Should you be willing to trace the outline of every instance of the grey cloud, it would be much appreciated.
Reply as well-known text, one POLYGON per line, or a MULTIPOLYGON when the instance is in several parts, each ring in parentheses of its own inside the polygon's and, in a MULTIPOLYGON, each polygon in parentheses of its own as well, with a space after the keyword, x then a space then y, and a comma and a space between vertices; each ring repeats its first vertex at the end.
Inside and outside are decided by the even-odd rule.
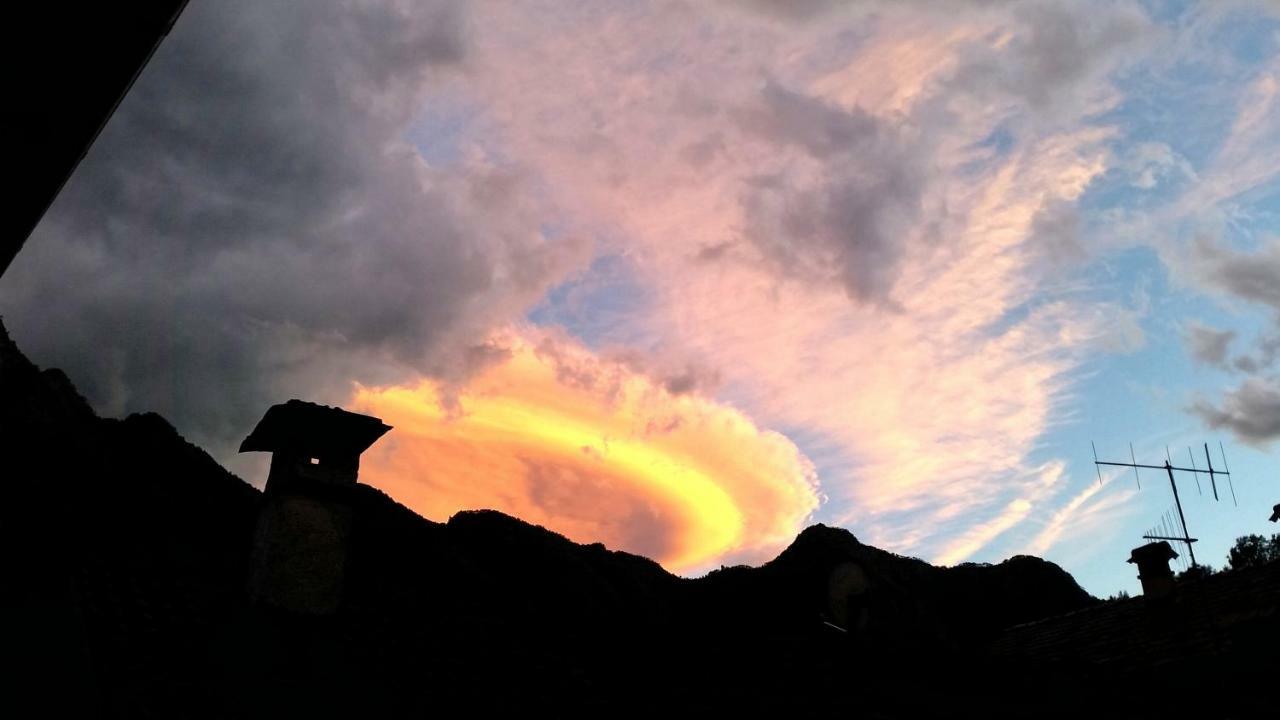
POLYGON ((860 301, 889 303, 903 249, 914 220, 919 218, 922 192, 926 181, 925 148, 911 143, 901 131, 859 109, 846 110, 768 82, 757 103, 740 114, 742 126, 757 137, 773 143, 798 147, 820 165, 820 178, 815 182, 800 183, 788 175, 761 176, 748 183, 743 200, 746 226, 743 234, 782 272, 808 282, 834 282, 842 285, 850 297, 860 301))
MULTIPOLYGON (((857 108, 844 109, 769 81, 755 103, 737 115, 742 126, 755 137, 803 150, 817 166, 816 171, 774 171, 749 179, 743 194, 743 236, 784 276, 811 283, 837 282, 857 301, 891 305, 901 260, 913 244, 929 243, 944 235, 945 211, 923 208, 929 178, 930 138, 953 121, 951 103, 961 96, 997 107, 1028 108, 1032 117, 1051 122, 1076 121, 1107 76, 1140 48, 1152 27, 1138 4, 1024 2, 1000 9, 1012 34, 1008 42, 994 43, 990 36, 959 47, 956 65, 942 89, 903 118, 880 118, 857 108)), ((1035 246, 1052 266, 1084 258, 1079 221, 1069 203, 1050 200, 1037 216, 1035 246)), ((786 7, 762 2, 764 9, 799 19, 823 13, 830 4, 817 2, 786 7)), ((979 14, 1000 3, 961 3, 954 12, 979 14)), ((863 2, 842 4, 886 12, 894 3, 863 2)))
POLYGON ((1255 374, 1273 368, 1280 354, 1280 334, 1273 334, 1260 337, 1255 343, 1255 348, 1253 354, 1238 356, 1231 362, 1236 369, 1247 374, 1255 374))
POLYGON ((1236 336, 1236 332, 1229 330, 1219 330, 1194 322, 1188 324, 1184 335, 1191 356, 1194 360, 1200 363, 1220 368, 1226 368, 1230 345, 1236 336))
POLYGON ((664 388, 669 392, 676 395, 688 393, 697 390, 700 386, 717 384, 718 380, 718 375, 713 374, 709 377, 704 377, 698 368, 688 367, 664 379, 664 388))
POLYGON ((1136 51, 1149 36, 1152 26, 1141 7, 1131 2, 1080 2, 1068 3, 1041 1, 1010 4, 1018 30, 1008 44, 998 48, 976 42, 963 54, 951 80, 952 87, 992 99, 1020 98, 1043 118, 1072 117, 1082 109, 1084 97, 1100 76, 1110 71, 1129 53, 1136 51))
POLYGON ((597 360, 593 357, 583 357, 576 353, 566 351, 571 341, 565 331, 552 327, 544 334, 535 347, 536 354, 553 366, 557 381, 563 385, 592 393, 612 404, 620 399, 625 379, 617 366, 597 360))
POLYGON ((1033 219, 1031 234, 1033 246, 1055 271, 1060 271, 1063 264, 1078 262, 1085 259, 1087 254, 1081 239, 1081 225, 1079 215, 1074 204, 1060 199, 1052 199, 1044 202, 1033 219))
POLYGON ((1256 373, 1262 368, 1256 359, 1250 356, 1240 356, 1233 359, 1232 363, 1232 367, 1241 372, 1248 374, 1252 374, 1256 373))
MULTIPOLYGON (((865 12, 872 12, 882 9, 914 4, 928 7, 930 3, 936 4, 936 0, 726 0, 726 4, 732 7, 745 9, 767 16, 793 22, 804 22, 822 18, 828 14, 840 10, 857 10, 865 12)), ((951 8, 978 7, 1011 3, 1014 0, 947 0, 946 5, 951 8)))
MULTIPOLYGON (((1273 319, 1280 323, 1280 240, 1273 238, 1252 252, 1236 250, 1206 235, 1201 235, 1194 240, 1189 260, 1182 269, 1205 289, 1233 298, 1260 305, 1274 312, 1273 319)), ((1230 365, 1247 374, 1255 374, 1272 368, 1280 356, 1280 334, 1274 326, 1271 331, 1256 339, 1251 353, 1234 358, 1230 365)))
POLYGON ((583 358, 565 350, 566 345, 573 342, 561 331, 549 328, 535 347, 537 354, 552 364, 558 382, 567 386, 592 392, 612 403, 618 400, 622 392, 627 372, 643 376, 673 395, 696 394, 711 395, 719 386, 722 378, 718 371, 670 348, 661 346, 644 350, 631 347, 610 347, 602 349, 597 357, 583 358))
POLYGON ((716 262, 721 260, 727 256, 733 248, 735 243, 731 241, 723 241, 725 242, 714 243, 703 245, 693 256, 694 260, 700 262, 716 262))
POLYGON ((717 155, 724 152, 725 146, 721 133, 713 133, 706 138, 686 146, 679 153, 681 158, 691 166, 697 169, 704 168, 714 160, 717 155))
POLYGON ((673 395, 696 394, 711 395, 721 386, 722 376, 718 369, 709 366, 674 348, 661 345, 644 350, 620 347, 607 348, 601 353, 606 360, 619 363, 633 372, 648 377, 673 395))
POLYGON ((792 21, 801 20, 807 20, 821 16, 839 7, 854 4, 845 0, 747 0, 743 2, 730 2, 729 5, 737 5, 770 16, 792 21))
MULTIPOLYGON (((1227 392, 1218 404, 1201 399, 1189 409, 1211 427, 1229 429, 1241 440, 1258 445, 1266 444, 1280 436, 1280 390, 1274 377, 1264 375, 1275 365, 1280 353, 1280 335, 1273 331, 1257 339, 1252 352, 1232 359, 1229 366, 1248 376, 1238 387, 1227 392)), ((1187 273, 1204 287, 1233 298, 1263 306, 1275 313, 1274 319, 1280 323, 1280 242, 1273 238, 1254 251, 1239 251, 1207 236, 1199 236, 1194 241, 1187 273)), ((1211 359, 1220 359, 1226 364, 1226 348, 1219 352, 1212 337, 1205 339, 1211 359)), ((1198 357, 1195 341, 1190 338, 1193 357, 1198 357)))
POLYGON ((1264 446, 1280 437, 1280 389, 1274 381, 1257 378, 1248 378, 1238 387, 1225 395, 1220 405, 1215 405, 1203 400, 1198 401, 1189 409, 1212 428, 1227 429, 1242 441, 1257 446, 1264 446))
POLYGON ((351 381, 388 382, 421 372, 446 377, 464 374, 486 329, 522 311, 585 259, 584 243, 543 239, 529 181, 518 168, 471 167, 446 173, 426 167, 403 138, 406 127, 431 97, 432 78, 465 59, 465 16, 460 2, 437 0, 412 4, 247 2, 191 3, 0 286, 0 305, 16 337, 40 363, 63 366, 100 410, 113 414, 141 410, 159 410, 196 439, 224 449, 270 403, 297 394, 333 403, 345 399, 351 381))
POLYGON ((1251 302, 1265 305, 1280 312, 1280 240, 1273 239, 1256 252, 1241 252, 1225 246, 1206 236, 1199 236, 1194 243, 1191 271, 1200 281, 1211 289, 1251 302))

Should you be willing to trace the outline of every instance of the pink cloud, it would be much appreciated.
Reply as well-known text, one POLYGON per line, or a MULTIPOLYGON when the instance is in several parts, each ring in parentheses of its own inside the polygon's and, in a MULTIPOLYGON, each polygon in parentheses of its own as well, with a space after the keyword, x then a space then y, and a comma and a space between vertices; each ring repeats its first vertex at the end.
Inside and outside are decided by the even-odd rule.
POLYGON ((892 548, 955 561, 970 557, 1054 496, 1042 488, 1046 474, 1027 458, 1070 400, 1071 380, 1087 357, 1115 340, 1104 324, 1109 309, 1042 292, 1046 251, 1036 233, 1036 218, 1046 203, 1073 203, 1109 165, 1113 131, 1084 120, 1118 101, 1105 76, 1143 26, 1130 5, 1055 13, 1055 21, 1075 27, 1041 27, 1034 14, 970 7, 944 15, 919 6, 885 5, 862 19, 798 24, 679 3, 654 3, 623 13, 578 14, 561 6, 543 15, 499 4, 478 9, 475 71, 455 89, 483 108, 493 131, 477 151, 503 153, 539 169, 568 227, 599 239, 598 251, 621 255, 644 292, 644 303, 601 340, 679 354, 718 379, 706 389, 739 406, 764 427, 800 428, 830 445, 821 488, 829 499, 823 513, 892 548), (1051 54, 1081 51, 1081 72, 1057 73, 1051 54), (1010 146, 998 153, 981 142, 1000 129, 1010 133, 1010 146), (1016 76, 980 70, 1001 61, 1021 65, 1016 76), (959 521, 971 529, 959 545, 943 538, 959 521), (858 28, 857 43, 842 31, 858 28))

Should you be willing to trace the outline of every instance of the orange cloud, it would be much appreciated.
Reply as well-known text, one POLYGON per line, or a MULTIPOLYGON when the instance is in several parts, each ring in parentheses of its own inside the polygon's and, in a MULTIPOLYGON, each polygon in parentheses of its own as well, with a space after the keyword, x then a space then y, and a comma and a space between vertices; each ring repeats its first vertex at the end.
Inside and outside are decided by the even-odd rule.
POLYGON ((579 346, 548 336, 533 338, 512 332, 498 340, 510 353, 446 398, 441 386, 427 379, 412 387, 357 388, 350 406, 385 419, 396 430, 364 456, 361 477, 429 518, 442 519, 462 509, 493 508, 545 526, 580 542, 596 542, 652 557, 674 571, 688 571, 719 563, 764 560, 793 538, 819 503, 813 466, 785 436, 759 428, 739 410, 696 395, 677 395, 619 362, 602 360, 579 346))

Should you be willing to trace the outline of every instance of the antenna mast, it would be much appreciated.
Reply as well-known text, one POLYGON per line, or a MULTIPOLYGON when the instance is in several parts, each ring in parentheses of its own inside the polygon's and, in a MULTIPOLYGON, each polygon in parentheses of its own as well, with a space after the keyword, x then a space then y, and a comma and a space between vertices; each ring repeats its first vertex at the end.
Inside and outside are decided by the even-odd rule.
POLYGON ((1098 460, 1095 446, 1094 451, 1095 464, 1098 468, 1099 479, 1101 483, 1100 466, 1128 467, 1133 469, 1137 480, 1139 468, 1164 470, 1167 474, 1181 526, 1181 536, 1170 535, 1157 535, 1154 530, 1143 536, 1144 539, 1173 541, 1183 543, 1187 548, 1192 567, 1197 567, 1192 543, 1199 540, 1190 536, 1173 471, 1190 472, 1197 480, 1200 473, 1208 474, 1217 500, 1216 479, 1219 475, 1230 478, 1230 474, 1226 469, 1224 452, 1224 470, 1214 470, 1206 442, 1205 451, 1208 469, 1202 470, 1195 467, 1193 458, 1191 468, 1173 466, 1166 450, 1166 462, 1162 465, 1138 464, 1131 445, 1131 463, 1103 461, 1098 460))

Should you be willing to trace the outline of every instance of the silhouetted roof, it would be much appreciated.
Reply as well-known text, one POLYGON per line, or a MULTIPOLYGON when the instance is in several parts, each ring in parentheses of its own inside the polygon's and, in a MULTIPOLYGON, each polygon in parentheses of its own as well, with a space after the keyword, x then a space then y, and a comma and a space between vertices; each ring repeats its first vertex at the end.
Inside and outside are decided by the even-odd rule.
POLYGON ((1257 567, 1232 570, 1196 580, 1179 582, 1174 593, 1156 604, 1143 597, 1107 602, 1093 607, 1009 628, 989 647, 993 655, 1045 662, 1084 662, 1118 669, 1156 666, 1168 663, 1197 663, 1217 657, 1223 661, 1273 653, 1280 644, 1280 561, 1257 567))
POLYGON ((378 418, 346 411, 336 407, 325 406, 294 399, 271 407, 239 448, 239 452, 260 451, 274 452, 283 449, 295 450, 317 456, 360 454, 391 428, 378 418))
POLYGON ((22 179, 7 189, 5 212, 0 217, 0 276, 8 266, 90 146, 151 55, 186 5, 187 0, 133 0, 123 3, 58 3, 26 2, 7 5, 5 42, 0 45, 4 83, 5 111, 0 118, 0 127, 7 141, 5 162, 10 176, 22 179))

